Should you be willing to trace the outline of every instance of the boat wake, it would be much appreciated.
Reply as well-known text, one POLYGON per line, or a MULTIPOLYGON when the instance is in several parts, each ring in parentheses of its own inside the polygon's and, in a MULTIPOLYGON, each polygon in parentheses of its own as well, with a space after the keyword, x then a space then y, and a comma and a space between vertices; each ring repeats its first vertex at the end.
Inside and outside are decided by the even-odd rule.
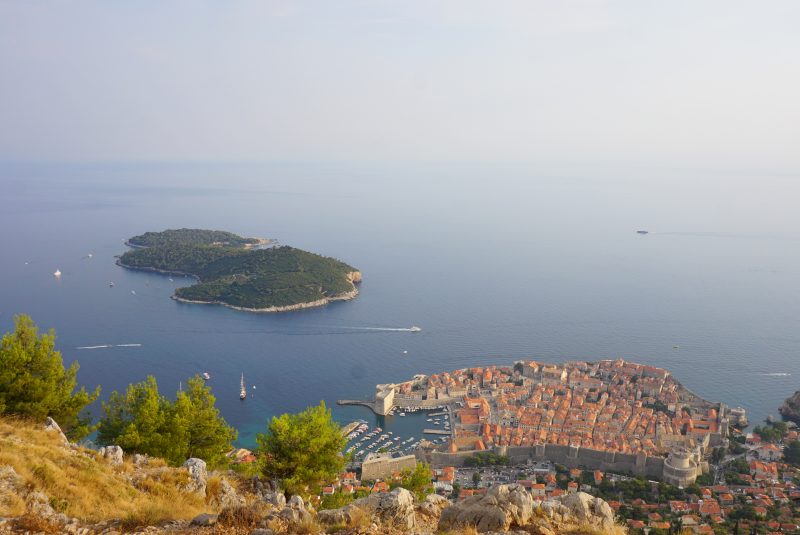
POLYGON ((386 327, 341 327, 345 329, 356 330, 378 331, 383 332, 420 332, 422 329, 416 326, 406 328, 398 327, 394 328, 386 327))
POLYGON ((139 343, 135 343, 131 344, 115 344, 117 345, 111 344, 104 345, 86 346, 81 346, 75 348, 81 350, 86 350, 97 349, 117 347, 140 347, 143 345, 139 343))
POLYGON ((791 373, 783 372, 774 372, 772 373, 761 373, 758 375, 766 376, 783 377, 787 376, 791 376, 791 373))

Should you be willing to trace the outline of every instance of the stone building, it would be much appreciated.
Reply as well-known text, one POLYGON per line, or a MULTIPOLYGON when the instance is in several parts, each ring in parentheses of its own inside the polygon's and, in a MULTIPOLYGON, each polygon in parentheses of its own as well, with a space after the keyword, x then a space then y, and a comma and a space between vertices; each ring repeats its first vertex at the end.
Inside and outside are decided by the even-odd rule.
POLYGON ((365 459, 362 464, 361 481, 369 481, 379 479, 384 479, 390 477, 393 473, 405 470, 413 470, 416 466, 416 457, 413 455, 408 455, 393 457, 391 453, 371 453, 365 459))
POLYGON ((393 384, 380 384, 376 386, 376 392, 374 409, 377 414, 385 415, 394 407, 395 385, 393 384))

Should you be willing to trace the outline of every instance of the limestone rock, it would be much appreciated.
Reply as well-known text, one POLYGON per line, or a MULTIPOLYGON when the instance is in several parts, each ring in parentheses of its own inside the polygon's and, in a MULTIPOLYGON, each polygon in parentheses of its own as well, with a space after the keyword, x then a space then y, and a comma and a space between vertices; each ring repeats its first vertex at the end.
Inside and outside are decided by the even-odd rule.
POLYGON ((143 467, 148 465, 150 461, 150 456, 143 454, 137 454, 139 453, 133 455, 132 461, 134 466, 138 468, 143 467))
POLYGON ((286 500, 285 495, 281 492, 275 492, 267 491, 262 493, 262 500, 267 503, 271 504, 277 508, 282 508, 286 506, 286 500))
POLYGON ((450 505, 449 500, 437 494, 431 494, 426 496, 425 500, 417 506, 418 511, 426 515, 433 517, 438 517, 444 508, 450 505))
POLYGON ((114 445, 109 446, 101 447, 98 451, 101 456, 108 461, 111 466, 119 466, 123 464, 124 453, 121 447, 114 445))
POLYGON ((534 505, 532 496, 521 486, 517 484, 508 484, 490 488, 485 495, 472 497, 443 509, 439 523, 439 529, 444 530, 466 526, 474 526, 479 532, 498 531, 507 531, 513 526, 525 526, 532 517, 534 505))
POLYGON ((57 432, 58 433, 63 444, 67 446, 69 445, 69 441, 56 421, 52 417, 47 417, 45 421, 44 429, 47 431, 57 432))
POLYGON ((221 509, 235 507, 239 507, 245 505, 245 498, 239 494, 235 488, 225 479, 222 479, 220 483, 219 489, 215 496, 211 498, 212 503, 219 507, 221 509))
POLYGON ((214 526, 217 522, 217 515, 206 513, 198 515, 192 519, 190 524, 194 526, 214 526))
POLYGON ((294 509, 301 509, 305 510, 305 504, 303 498, 298 495, 292 495, 288 502, 288 506, 294 509))
MULTIPOLYGON (((21 476, 17 473, 13 467, 6 465, 0 465, 0 510, 14 503, 19 501, 25 490, 24 485, 24 481, 21 476)), ((0 527, 0 533, 3 532, 2 527, 0 527)))
POLYGON ((190 458, 184 462, 183 466, 188 470, 191 480, 186 490, 190 492, 196 492, 200 494, 205 494, 208 477, 206 463, 202 459, 196 458, 190 458))
POLYGON ((313 517, 309 512, 304 509, 295 509, 288 507, 286 507, 278 513, 278 517, 286 521, 291 524, 297 524, 311 521, 313 517))
POLYGON ((368 514, 372 518, 379 521, 385 527, 394 527, 406 530, 410 530, 416 527, 416 522, 413 495, 405 489, 398 488, 389 493, 380 493, 361 498, 342 508, 331 510, 324 510, 319 512, 317 518, 319 522, 328 525, 347 523, 357 514, 356 509, 360 509, 368 514))
POLYGON ((52 523, 65 524, 69 521, 65 514, 58 513, 51 507, 49 498, 46 494, 40 491, 33 491, 28 494, 26 498, 26 505, 29 513, 40 517, 47 520, 52 523))
POLYGON ((579 521, 600 525, 604 527, 609 527, 614 524, 614 516, 613 511, 607 502, 583 492, 580 492, 560 497, 561 502, 569 511, 569 513, 579 521))

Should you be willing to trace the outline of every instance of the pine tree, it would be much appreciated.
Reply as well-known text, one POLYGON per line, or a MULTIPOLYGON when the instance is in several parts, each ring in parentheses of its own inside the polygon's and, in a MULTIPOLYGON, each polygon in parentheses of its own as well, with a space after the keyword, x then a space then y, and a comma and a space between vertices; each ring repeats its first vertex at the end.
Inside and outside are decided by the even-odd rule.
POLYGON ((261 455, 261 471, 267 478, 279 478, 283 480, 284 488, 291 493, 307 494, 311 491, 315 491, 319 485, 332 479, 343 469, 345 462, 341 452, 347 441, 342 435, 340 426, 332 419, 330 411, 322 401, 318 406, 310 407, 297 414, 284 414, 271 420, 267 433, 257 435, 258 450, 261 455))
POLYGON ((213 467, 225 463, 225 453, 231 450, 233 441, 238 437, 235 429, 227 424, 220 414, 215 405, 215 398, 202 378, 195 376, 189 380, 185 391, 178 394, 175 404, 174 419, 175 430, 184 434, 183 441, 186 445, 185 458, 196 457, 201 458, 213 467))
POLYGON ((225 454, 232 449, 232 441, 236 439, 236 431, 226 423, 215 406, 215 398, 199 376, 189 379, 187 391, 178 392, 175 403, 159 393, 156 379, 150 375, 144 382, 129 385, 124 395, 115 391, 103 405, 104 416, 99 425, 98 440, 100 444, 113 444, 121 446, 125 451, 140 453, 163 458, 173 465, 179 465, 192 456, 202 458, 211 466, 219 466, 225 462, 225 454))
POLYGON ((0 413, 24 416, 42 420, 48 416, 56 420, 70 438, 77 439, 86 436, 90 431, 90 416, 81 414, 82 410, 99 396, 99 386, 90 394, 82 387, 76 391, 78 365, 75 361, 65 370, 61 353, 55 349, 55 335, 53 330, 40 336, 38 329, 30 317, 26 315, 17 315, 15 319, 15 331, 5 334, 0 342, 0 413))

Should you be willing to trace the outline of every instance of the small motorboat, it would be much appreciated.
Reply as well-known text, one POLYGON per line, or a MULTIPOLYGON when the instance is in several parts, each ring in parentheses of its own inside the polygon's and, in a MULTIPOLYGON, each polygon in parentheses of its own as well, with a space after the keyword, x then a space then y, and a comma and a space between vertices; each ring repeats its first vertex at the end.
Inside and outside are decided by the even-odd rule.
POLYGON ((209 381, 211 377, 209 373, 207 372, 203 372, 201 375, 202 378, 207 381, 208 379, 209 381))
POLYGON ((53 273, 54 277, 58 278, 61 277, 62 274, 60 270, 58 269, 53 273))
POLYGON ((243 400, 246 398, 247 394, 243 374, 241 375, 240 386, 240 399, 243 400))

